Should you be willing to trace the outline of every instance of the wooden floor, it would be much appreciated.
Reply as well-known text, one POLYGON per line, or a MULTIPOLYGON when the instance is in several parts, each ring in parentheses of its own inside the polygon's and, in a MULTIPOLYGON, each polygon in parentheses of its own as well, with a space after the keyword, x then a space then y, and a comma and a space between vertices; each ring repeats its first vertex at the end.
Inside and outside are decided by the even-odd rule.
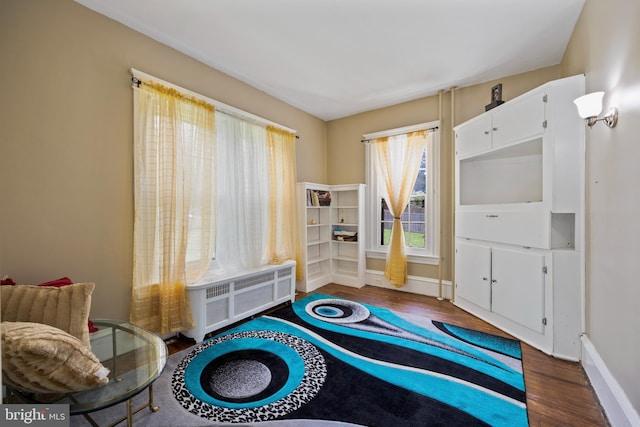
MULTIPOLYGON (((566 427, 609 426, 582 367, 579 363, 569 362, 551 357, 523 343, 522 348, 527 403, 530 426, 535 427, 561 426, 566 427)), ((439 301, 435 298, 371 286, 366 286, 360 289, 333 284, 329 284, 316 291, 321 293, 390 309, 396 311, 420 316, 502 336, 511 337, 489 324, 456 307, 450 301, 439 301)), ((175 339, 168 343, 170 354, 192 346, 194 341, 186 339, 175 339)), ((298 293, 297 299, 303 298, 308 294, 298 293)))

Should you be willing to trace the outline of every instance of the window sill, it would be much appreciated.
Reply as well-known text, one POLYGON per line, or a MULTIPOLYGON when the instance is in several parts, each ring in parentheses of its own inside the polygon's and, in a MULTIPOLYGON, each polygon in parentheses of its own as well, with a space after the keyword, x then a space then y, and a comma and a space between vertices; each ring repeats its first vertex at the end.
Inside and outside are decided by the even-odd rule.
MULTIPOLYGON (((410 263, 418 264, 439 265, 439 259, 437 256, 415 255, 407 254, 407 261, 410 263)), ((379 259, 386 259, 386 252, 368 250, 366 253, 366 258, 379 259)))

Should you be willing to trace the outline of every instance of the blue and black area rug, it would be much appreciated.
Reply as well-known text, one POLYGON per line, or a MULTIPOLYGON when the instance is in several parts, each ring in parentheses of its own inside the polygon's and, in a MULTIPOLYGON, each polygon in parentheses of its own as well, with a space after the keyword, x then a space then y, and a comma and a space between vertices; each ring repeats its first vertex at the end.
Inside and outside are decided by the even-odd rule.
POLYGON ((434 321, 414 324, 385 309, 319 294, 315 294, 291 305, 246 323, 199 345, 178 363, 172 378, 173 394, 182 407, 192 413, 216 423, 243 423, 280 420, 295 421, 295 426, 316 425, 322 420, 337 422, 342 425, 381 426, 528 426, 520 342, 434 321))

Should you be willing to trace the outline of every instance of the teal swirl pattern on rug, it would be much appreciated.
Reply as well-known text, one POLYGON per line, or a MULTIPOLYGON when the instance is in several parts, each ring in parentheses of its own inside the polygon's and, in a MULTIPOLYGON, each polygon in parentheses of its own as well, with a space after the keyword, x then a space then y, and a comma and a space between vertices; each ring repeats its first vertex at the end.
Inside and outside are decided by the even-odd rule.
POLYGON ((386 309, 314 293, 305 299, 239 326, 200 345, 179 363, 173 375, 174 396, 186 410, 215 422, 245 423, 274 420, 296 420, 301 427, 318 419, 340 422, 346 425, 381 426, 528 426, 520 342, 435 321, 426 321, 415 324, 386 309))

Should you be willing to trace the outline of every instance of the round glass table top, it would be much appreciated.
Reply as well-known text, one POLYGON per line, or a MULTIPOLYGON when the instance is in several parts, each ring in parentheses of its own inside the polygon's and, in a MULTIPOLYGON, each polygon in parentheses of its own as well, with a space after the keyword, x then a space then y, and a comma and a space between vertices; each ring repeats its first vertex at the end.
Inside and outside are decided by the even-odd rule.
POLYGON ((65 398, 57 403, 68 403, 70 407, 70 414, 82 414, 102 409, 127 400, 145 389, 162 374, 167 360, 167 348, 165 343, 158 335, 136 325, 125 321, 106 319, 92 319, 93 324, 100 329, 90 335, 92 351, 99 359, 104 366, 110 370, 109 381, 106 385, 93 389, 67 394, 65 398))

